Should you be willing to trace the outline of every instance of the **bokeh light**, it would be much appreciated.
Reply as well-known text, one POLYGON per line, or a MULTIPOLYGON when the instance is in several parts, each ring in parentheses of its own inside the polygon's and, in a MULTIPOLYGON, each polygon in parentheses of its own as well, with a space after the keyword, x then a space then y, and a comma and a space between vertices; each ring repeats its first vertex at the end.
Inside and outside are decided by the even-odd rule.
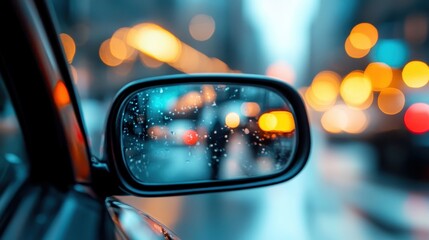
POLYGON ((168 31, 161 27, 155 24, 151 23, 144 23, 135 26, 130 30, 127 36, 127 43, 131 46, 148 55, 160 61, 170 63, 175 62, 179 56, 181 52, 181 42, 172 34, 168 31))
POLYGON ((105 40, 101 45, 99 51, 99 56, 103 63, 109 66, 114 67, 119 65, 124 61, 122 60, 117 58, 111 54, 110 47, 110 40, 105 40))
POLYGON ((358 109, 350 108, 343 104, 339 104, 341 105, 336 105, 322 115, 321 124, 324 130, 330 133, 338 134, 343 132, 351 134, 358 134, 363 132, 367 128, 368 124, 368 118, 366 114, 362 111, 358 109))
POLYGON ((349 36, 350 42, 354 48, 365 50, 372 48, 377 42, 378 38, 378 32, 376 28, 371 24, 369 23, 360 23, 355 26, 352 30, 349 36))
POLYGON ((127 39, 129 31, 130 33, 130 28, 126 27, 119 29, 115 31, 111 38, 110 44, 110 48, 112 55, 122 60, 133 60, 136 56, 136 50, 127 44, 127 39))
POLYGON ((429 68, 426 63, 425 63, 421 61, 412 61, 408 63, 407 63, 403 69, 402 74, 403 81, 404 81, 406 85, 412 88, 419 88, 425 86, 429 80, 429 68))
POLYGON ((54 88, 54 98, 55 102, 58 107, 63 107, 69 104, 70 102, 70 98, 68 90, 63 81, 58 81, 54 88))
POLYGON ((368 119, 367 115, 363 111, 356 109, 349 109, 351 108, 347 109, 347 122, 346 126, 343 130, 347 133, 352 134, 357 134, 361 133, 367 128, 368 124, 368 119))
POLYGON ((258 124, 261 130, 262 129, 264 131, 269 131, 273 130, 276 126, 277 124, 277 120, 276 116, 270 113, 265 113, 261 115, 258 121, 258 124))
POLYGON ((239 126, 240 124, 240 117, 237 113, 233 112, 231 112, 227 114, 225 118, 225 124, 230 128, 235 128, 239 126))
POLYGON ((275 131, 287 133, 291 132, 295 130, 295 123, 294 118, 292 113, 287 111, 273 111, 269 113, 273 115, 274 115, 276 119, 276 124, 273 130, 275 131))
POLYGON ((244 102, 246 103, 242 103, 241 107, 241 111, 244 116, 249 117, 256 117, 260 112, 260 107, 258 103, 254 102, 244 102))
POLYGON ((370 49, 359 49, 353 46, 350 41, 350 38, 348 37, 345 42, 345 45, 344 45, 347 55, 351 57, 352 58, 362 58, 364 57, 369 53, 370 49))
POLYGON ((60 39, 66 56, 67 61, 71 64, 73 60, 76 52, 76 46, 75 42, 71 36, 65 33, 61 33, 60 35, 60 39))
POLYGON ((382 62, 394 68, 401 68, 405 64, 408 59, 409 51, 407 44, 403 40, 395 39, 384 39, 379 41, 377 45, 374 48, 371 56, 375 62, 382 62))
POLYGON ((309 95, 312 100, 317 102, 316 106, 320 106, 327 107, 332 106, 336 101, 339 94, 340 77, 337 73, 330 71, 322 71, 315 76, 311 85, 309 89, 309 95))
POLYGON ((424 103, 416 103, 412 105, 407 109, 407 110, 404 117, 404 123, 408 130, 413 133, 417 134, 421 134, 429 131, 429 105, 424 103))
POLYGON ((142 63, 146 66, 150 68, 157 68, 161 67, 164 63, 146 55, 146 54, 140 52, 139 54, 139 58, 142 63))
POLYGON ((428 30, 428 20, 426 16, 422 14, 414 14, 409 16, 405 19, 404 26, 404 31, 405 39, 409 42, 415 44, 422 44, 427 40, 428 30))
POLYGON ((198 137, 198 133, 194 130, 186 130, 182 136, 183 143, 190 146, 194 145, 198 142, 199 138, 198 137))
POLYGON ((346 126, 347 124, 347 120, 348 116, 347 115, 346 106, 344 105, 336 105, 322 115, 321 122, 322 127, 328 132, 331 133, 341 133, 346 126))
POLYGON ((343 99, 347 105, 357 107, 362 104, 366 102, 372 92, 371 81, 360 71, 353 71, 345 77, 340 87, 340 93, 343 99))
POLYGON ((215 90, 213 86, 214 85, 203 85, 202 88, 202 96, 205 103, 213 103, 216 99, 217 95, 215 90))
POLYGON ((370 63, 366 68, 364 72, 365 77, 370 78, 373 90, 374 91, 380 91, 385 88, 389 87, 392 81, 393 77, 393 72, 391 68, 386 64, 378 62, 373 62, 375 63, 370 63))
POLYGON ((361 104, 353 106, 352 107, 360 110, 364 110, 370 108, 374 100, 374 96, 373 92, 370 92, 369 96, 366 101, 361 104))
POLYGON ((399 89, 393 88, 386 88, 381 91, 378 97, 378 106, 380 110, 384 113, 388 115, 393 115, 399 113, 403 108, 405 104, 405 96, 399 89))
POLYGON ((267 69, 266 74, 266 75, 271 77, 278 78, 292 85, 295 81, 295 73, 292 67, 288 64, 282 61, 271 64, 267 69))
POLYGON ((191 20, 189 24, 189 32, 194 39, 200 41, 205 41, 211 38, 215 31, 215 23, 214 19, 210 16, 202 14, 201 14, 194 16, 191 20))

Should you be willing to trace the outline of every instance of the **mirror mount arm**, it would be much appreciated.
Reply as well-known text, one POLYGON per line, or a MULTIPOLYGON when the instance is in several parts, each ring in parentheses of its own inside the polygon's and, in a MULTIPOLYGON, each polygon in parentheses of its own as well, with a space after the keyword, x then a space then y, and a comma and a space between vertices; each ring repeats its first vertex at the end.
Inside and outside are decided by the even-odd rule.
POLYGON ((120 183, 114 179, 116 179, 109 169, 108 165, 105 160, 102 160, 98 158, 93 156, 91 159, 91 168, 93 180, 94 190, 98 196, 103 199, 106 197, 114 195, 130 195, 123 190, 119 187, 120 183))

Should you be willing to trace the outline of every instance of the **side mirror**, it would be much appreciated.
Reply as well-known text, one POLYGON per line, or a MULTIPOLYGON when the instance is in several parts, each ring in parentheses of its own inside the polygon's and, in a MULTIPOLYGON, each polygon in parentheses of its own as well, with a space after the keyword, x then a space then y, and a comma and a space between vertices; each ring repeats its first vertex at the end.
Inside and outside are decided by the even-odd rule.
POLYGON ((105 150, 110 171, 118 181, 121 189, 131 194, 143 196, 162 196, 241 189, 268 185, 285 181, 295 176, 304 166, 308 158, 310 147, 310 132, 305 107, 298 93, 286 83, 262 76, 237 74, 231 75, 177 75, 139 80, 126 85, 118 94, 112 106, 107 125, 105 150))

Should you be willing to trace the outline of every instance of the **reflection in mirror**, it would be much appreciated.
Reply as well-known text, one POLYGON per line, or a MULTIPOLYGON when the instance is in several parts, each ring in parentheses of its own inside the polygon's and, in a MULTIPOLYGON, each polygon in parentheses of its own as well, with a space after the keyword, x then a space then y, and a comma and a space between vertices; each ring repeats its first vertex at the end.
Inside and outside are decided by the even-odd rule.
POLYGON ((199 182, 203 181, 246 178, 274 174, 287 168, 292 159, 296 145, 295 122, 292 110, 287 100, 271 89, 253 86, 198 84, 180 84, 144 89, 132 94, 125 104, 123 110, 121 130, 123 156, 129 171, 136 180, 145 184, 165 184, 199 182))

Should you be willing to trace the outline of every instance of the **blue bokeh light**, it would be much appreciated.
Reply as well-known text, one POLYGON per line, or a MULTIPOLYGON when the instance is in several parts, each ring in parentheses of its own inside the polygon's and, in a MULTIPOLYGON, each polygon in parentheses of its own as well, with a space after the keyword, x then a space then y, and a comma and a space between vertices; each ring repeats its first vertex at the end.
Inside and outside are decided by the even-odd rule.
POLYGON ((409 50, 407 44, 403 40, 395 39, 384 39, 379 41, 372 51, 371 56, 372 60, 376 62, 382 62, 394 68, 401 68, 407 62, 409 55, 409 50))

